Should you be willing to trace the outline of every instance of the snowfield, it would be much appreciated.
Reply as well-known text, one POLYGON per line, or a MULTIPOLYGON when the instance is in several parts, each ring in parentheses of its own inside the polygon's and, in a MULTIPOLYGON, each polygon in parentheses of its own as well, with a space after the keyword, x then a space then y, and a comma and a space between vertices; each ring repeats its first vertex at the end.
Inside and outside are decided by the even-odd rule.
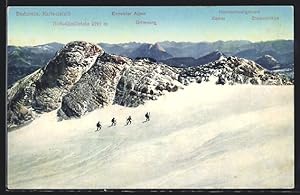
POLYGON ((28 125, 8 133, 8 189, 37 189, 62 189, 153 188, 185 188, 202 189, 219 188, 294 188, 294 86, 283 86, 227 85, 221 86, 210 83, 192 84, 184 89, 174 93, 168 93, 155 101, 148 101, 145 105, 135 108, 131 108, 114 105, 93 111, 80 119, 76 119, 57 122, 56 110, 41 116, 28 125), (148 111, 152 113, 150 122, 144 122, 144 114, 148 111), (117 117, 117 126, 109 128, 112 117, 117 117), (95 133, 97 120, 102 122, 102 130, 95 133), (131 125, 125 126, 126 118, 131 114, 133 121, 131 125))

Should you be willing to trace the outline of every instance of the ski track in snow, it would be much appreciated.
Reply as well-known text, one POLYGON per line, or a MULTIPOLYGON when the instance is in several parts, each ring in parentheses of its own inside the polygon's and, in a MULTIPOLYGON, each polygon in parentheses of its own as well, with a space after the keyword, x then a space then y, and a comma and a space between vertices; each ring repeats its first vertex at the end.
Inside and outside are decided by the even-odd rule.
POLYGON ((44 114, 28 125, 8 133, 8 188, 12 189, 27 188, 57 189, 104 188, 292 188, 294 184, 294 111, 293 86, 255 86, 251 85, 219 86, 209 83, 193 84, 175 93, 168 93, 155 101, 149 101, 144 105, 134 108, 128 108, 115 105, 94 111, 79 119, 57 122, 56 111, 44 114), (144 114, 148 111, 152 113, 150 122, 145 122, 144 114), (117 126, 109 127, 112 116, 117 118, 117 126), (133 120, 132 124, 125 127, 126 119, 130 114, 133 120), (99 119, 102 124, 102 130, 95 132, 96 124, 99 119))

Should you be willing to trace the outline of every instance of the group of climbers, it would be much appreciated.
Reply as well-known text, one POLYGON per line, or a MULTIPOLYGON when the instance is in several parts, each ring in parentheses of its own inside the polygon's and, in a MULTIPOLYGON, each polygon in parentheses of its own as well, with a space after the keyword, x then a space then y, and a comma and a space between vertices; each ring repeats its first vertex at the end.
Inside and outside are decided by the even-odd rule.
MULTIPOLYGON (((147 112, 145 115, 145 122, 150 121, 150 112, 147 112)), ((114 116, 111 121, 111 126, 116 126, 117 122, 116 118, 114 116)), ((132 119, 131 116, 129 116, 126 121, 126 126, 131 124, 132 123, 132 119)), ((96 125, 97 129, 95 130, 97 131, 101 130, 102 126, 99 120, 96 125)))

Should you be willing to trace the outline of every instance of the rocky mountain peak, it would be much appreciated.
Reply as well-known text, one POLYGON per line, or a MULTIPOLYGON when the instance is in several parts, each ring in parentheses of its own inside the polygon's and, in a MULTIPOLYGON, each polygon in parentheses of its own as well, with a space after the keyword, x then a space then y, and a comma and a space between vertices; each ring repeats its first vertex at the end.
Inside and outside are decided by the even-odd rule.
POLYGON ((59 50, 53 59, 51 60, 42 68, 22 79, 13 85, 9 90, 9 108, 8 113, 10 122, 15 124, 22 123, 31 120, 38 113, 48 112, 60 108, 62 99, 80 79, 93 65, 99 56, 103 55, 104 51, 97 45, 82 41, 75 41, 69 43, 59 50), (21 108, 22 113, 19 112, 21 108))
POLYGON ((157 50, 165 52, 167 51, 158 43, 154 43, 156 44, 151 44, 150 47, 150 49, 157 50))
POLYGON ((49 61, 49 62, 43 69, 44 73, 40 84, 55 86, 62 86, 71 85, 77 81, 83 73, 87 71, 95 62, 98 56, 101 56, 104 52, 100 46, 86 42, 82 41, 75 41, 67 44, 57 53, 53 60, 49 61))
POLYGON ((172 57, 172 55, 168 53, 157 43, 153 44, 152 44, 147 43, 143 44, 133 51, 132 52, 130 55, 130 57, 135 58, 151 58, 157 60, 162 60, 167 59, 172 57))

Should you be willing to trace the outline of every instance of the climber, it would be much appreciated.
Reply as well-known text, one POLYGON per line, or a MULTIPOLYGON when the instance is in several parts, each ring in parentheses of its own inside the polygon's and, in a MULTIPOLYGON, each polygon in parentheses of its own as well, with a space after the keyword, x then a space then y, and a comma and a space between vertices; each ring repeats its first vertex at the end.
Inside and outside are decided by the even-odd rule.
POLYGON ((114 118, 111 120, 112 124, 111 126, 115 126, 116 124, 116 119, 114 118))
POLYGON ((145 114, 146 120, 146 121, 150 121, 150 112, 148 112, 145 114))
POLYGON ((132 120, 131 116, 130 115, 127 119, 127 121, 126 125, 127 125, 131 124, 132 120))
POLYGON ((97 131, 101 130, 102 126, 100 122, 99 120, 97 124, 96 123, 97 128, 96 132, 97 131))

